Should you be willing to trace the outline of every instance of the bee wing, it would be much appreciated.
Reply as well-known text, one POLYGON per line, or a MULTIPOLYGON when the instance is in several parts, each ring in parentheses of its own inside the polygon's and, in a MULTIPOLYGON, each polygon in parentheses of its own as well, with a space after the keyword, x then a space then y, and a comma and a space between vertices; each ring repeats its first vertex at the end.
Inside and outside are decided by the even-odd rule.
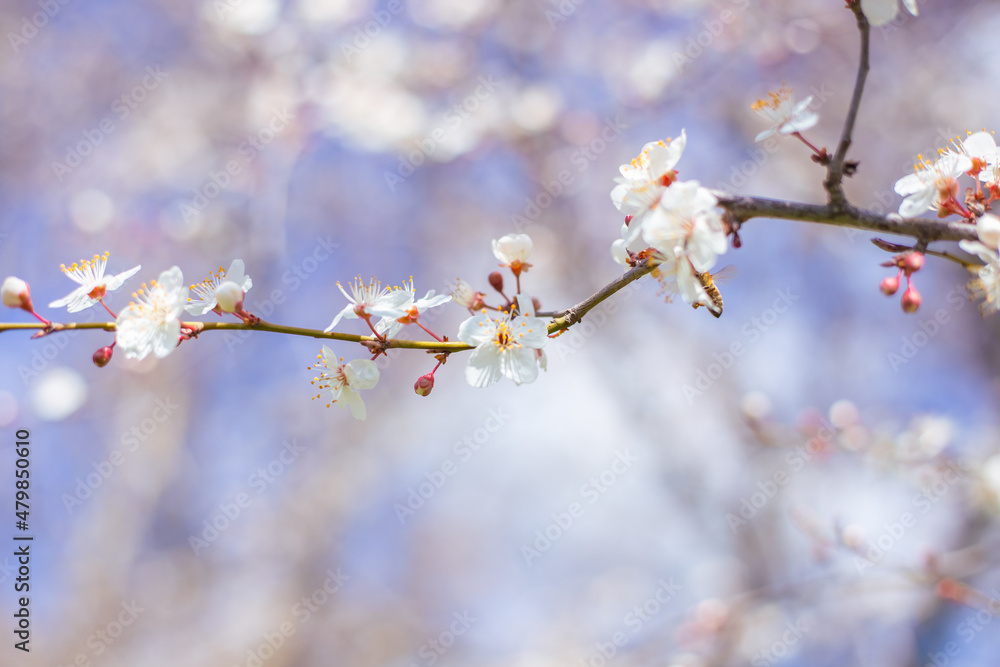
POLYGON ((733 265, 727 265, 712 275, 713 281, 717 284, 724 284, 730 282, 739 275, 738 269, 733 265))

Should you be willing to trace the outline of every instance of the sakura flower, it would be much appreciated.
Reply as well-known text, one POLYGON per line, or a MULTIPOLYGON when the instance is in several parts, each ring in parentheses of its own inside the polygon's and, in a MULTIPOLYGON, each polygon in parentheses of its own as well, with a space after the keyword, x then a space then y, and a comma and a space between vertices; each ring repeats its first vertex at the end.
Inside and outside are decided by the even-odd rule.
POLYGON ((384 317, 375 325, 376 332, 388 338, 394 338, 404 325, 411 324, 418 322, 420 315, 429 309, 443 304, 452 300, 452 296, 443 294, 435 295, 435 290, 430 290, 423 298, 415 300, 415 291, 412 277, 408 283, 403 283, 401 289, 408 294, 407 301, 400 305, 405 314, 400 318, 384 317))
POLYGON ((684 302, 695 307, 704 306, 715 314, 717 310, 714 306, 712 300, 691 261, 686 257, 681 248, 677 247, 674 252, 669 255, 659 255, 662 263, 654 269, 652 274, 660 283, 666 293, 668 302, 675 294, 680 294, 684 302))
POLYGON ((127 358, 141 359, 152 353, 159 358, 165 357, 178 346, 180 331, 180 317, 183 311, 189 289, 184 285, 181 270, 175 266, 161 273, 158 280, 152 280, 148 288, 144 283, 139 292, 132 296, 136 299, 120 313, 116 322, 116 344, 125 351, 127 358))
POLYGON ((482 292, 475 291, 468 283, 461 279, 456 279, 451 291, 452 300, 462 306, 472 311, 481 309, 483 305, 483 299, 486 295, 482 292))
POLYGON ((93 260, 82 260, 68 268, 61 264, 61 269, 66 276, 81 285, 64 298, 51 302, 48 307, 55 308, 66 306, 69 313, 78 312, 88 308, 103 299, 107 292, 118 289, 125 281, 139 270, 142 266, 138 266, 114 276, 104 277, 109 253, 105 252, 103 256, 94 255, 93 260))
POLYGON ((971 161, 972 165, 969 171, 971 175, 978 177, 983 181, 982 174, 1000 161, 1000 156, 994 139, 991 133, 985 131, 970 133, 964 141, 950 142, 957 147, 959 153, 968 157, 971 161))
POLYGON ((677 172, 674 168, 679 161, 686 145, 686 134, 683 129, 677 139, 647 143, 640 154, 629 163, 620 166, 621 176, 615 178, 616 184, 611 193, 612 202, 620 212, 631 218, 623 233, 625 244, 630 245, 639 237, 646 216, 657 204, 662 193, 676 178, 677 172))
POLYGON ((714 266, 717 256, 724 253, 727 248, 725 228, 717 205, 718 201, 711 191, 700 186, 697 180, 677 183, 662 194, 659 204, 648 218, 643 231, 644 241, 666 257, 674 257, 679 254, 686 255, 697 272, 707 271, 714 266))
MULTIPOLYGON (((869 22, 873 26, 878 26, 883 25, 892 21, 896 18, 899 10, 899 4, 898 0, 860 0, 862 10, 869 22)), ((918 16, 918 9, 916 0, 903 0, 903 4, 911 15, 918 16)))
POLYGON ((984 266, 980 267, 977 272, 978 277, 974 280, 968 286, 974 297, 981 297, 986 300, 981 306, 983 316, 1000 310, 1000 254, 997 247, 989 247, 978 241, 963 241, 959 242, 960 247, 965 251, 976 254, 984 261, 984 266))
POLYGON ((533 244, 529 236, 525 234, 509 234, 492 241, 492 249, 495 256, 502 266, 510 268, 517 277, 523 269, 525 271, 532 265, 525 262, 530 256, 533 249, 533 244))
POLYGON ((374 316, 393 319, 402 317, 406 314, 402 307, 411 297, 410 293, 399 288, 393 289, 387 287, 383 288, 374 277, 366 285, 359 276, 354 282, 350 284, 351 294, 347 293, 338 280, 337 286, 350 303, 336 315, 332 322, 324 331, 329 332, 333 330, 342 318, 355 319, 365 319, 371 327, 370 318, 374 316))
POLYGON ((905 198, 899 209, 899 214, 904 217, 912 217, 932 208, 937 209, 942 217, 950 212, 964 213, 964 209, 958 201, 959 186, 957 179, 972 168, 972 160, 966 155, 946 151, 933 164, 918 156, 919 162, 914 169, 914 173, 904 177, 895 183, 895 192, 905 198))
POLYGON ((538 374, 538 359, 537 350, 541 350, 548 341, 546 322, 538 317, 522 315, 512 317, 506 312, 493 317, 484 312, 480 315, 474 316, 461 323, 458 336, 461 341, 476 347, 469 357, 466 368, 466 379, 473 387, 485 387, 493 385, 502 377, 507 377, 517 384, 534 382, 538 374))
POLYGON ((344 364, 342 358, 338 359, 330 347, 323 345, 321 354, 317 356, 319 362, 309 369, 320 368, 320 376, 313 379, 312 384, 317 385, 321 392, 313 399, 322 397, 322 391, 329 391, 331 397, 327 407, 337 402, 341 408, 348 407, 355 419, 366 420, 366 408, 358 390, 375 388, 379 379, 379 369, 373 361, 366 359, 357 359, 344 364))
MULTIPOLYGON (((233 283, 244 294, 252 288, 252 281, 250 277, 245 275, 245 266, 242 259, 234 259, 227 271, 220 266, 216 273, 212 273, 201 282, 190 286, 194 296, 189 298, 185 309, 193 315, 199 316, 216 309, 226 312, 233 312, 235 305, 232 298, 235 291, 228 285, 223 292, 228 296, 224 299, 233 308, 228 310, 219 305, 219 289, 226 283, 233 283)), ((241 295, 237 300, 242 301, 241 295)))
POLYGON ((759 142, 770 137, 775 134, 788 135, 798 133, 811 128, 816 125, 819 119, 818 115, 808 109, 814 97, 809 96, 797 104, 793 104, 791 88, 783 87, 777 91, 769 93, 767 100, 760 99, 752 105, 752 109, 766 119, 772 126, 757 135, 755 141, 759 142))

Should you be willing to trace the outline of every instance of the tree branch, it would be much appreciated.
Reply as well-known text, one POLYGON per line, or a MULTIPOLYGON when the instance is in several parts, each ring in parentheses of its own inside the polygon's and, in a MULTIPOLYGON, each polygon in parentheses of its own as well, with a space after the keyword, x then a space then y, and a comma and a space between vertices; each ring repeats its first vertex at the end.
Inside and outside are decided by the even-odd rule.
POLYGON ((721 207, 727 211, 727 218, 738 226, 748 219, 762 217, 811 222, 912 237, 919 242, 977 240, 976 225, 961 221, 946 221, 922 218, 903 218, 897 214, 885 215, 871 211, 856 208, 846 203, 839 207, 833 204, 818 205, 756 197, 717 193, 721 207))
POLYGON ((861 45, 858 71, 851 103, 845 121, 839 145, 836 152, 827 168, 828 174, 824 184, 829 194, 829 205, 835 209, 845 208, 849 206, 843 188, 842 181, 845 174, 845 160, 852 141, 852 136, 862 97, 867 76, 870 68, 869 61, 870 25, 861 8, 861 2, 854 2, 849 5, 855 15, 861 38, 861 45))

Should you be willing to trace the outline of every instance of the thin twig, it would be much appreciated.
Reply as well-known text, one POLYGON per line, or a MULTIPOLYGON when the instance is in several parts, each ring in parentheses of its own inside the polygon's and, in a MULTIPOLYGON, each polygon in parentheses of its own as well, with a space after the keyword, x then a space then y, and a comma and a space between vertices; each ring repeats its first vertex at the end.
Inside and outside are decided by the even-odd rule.
POLYGON ((866 80, 869 70, 869 56, 870 26, 861 8, 861 2, 855 2, 849 5, 855 15, 861 38, 861 46, 858 71, 851 103, 845 121, 839 145, 828 167, 828 174, 824 184, 829 194, 829 203, 835 210, 848 206, 842 183, 847 153, 851 145, 854 126, 857 118, 866 80))

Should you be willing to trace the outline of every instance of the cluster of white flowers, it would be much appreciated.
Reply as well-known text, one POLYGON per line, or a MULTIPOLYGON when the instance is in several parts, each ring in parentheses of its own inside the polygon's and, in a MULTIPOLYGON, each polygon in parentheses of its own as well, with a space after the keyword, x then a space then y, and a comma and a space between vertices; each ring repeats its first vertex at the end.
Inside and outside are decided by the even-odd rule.
POLYGON ((976 180, 976 196, 981 196, 983 184, 992 198, 1000 196, 1000 152, 991 133, 983 131, 970 134, 965 140, 952 140, 952 148, 940 150, 938 158, 933 163, 919 155, 913 173, 898 180, 895 185, 895 191, 905 198, 899 209, 900 216, 913 217, 933 208, 941 218, 953 213, 968 218, 973 217, 959 198, 961 191, 958 179, 967 174, 976 180))
MULTIPOLYGON (((543 348, 548 339, 547 323, 536 315, 532 298, 520 292, 520 276, 532 266, 528 262, 533 249, 532 239, 524 234, 511 234, 492 241, 493 252, 501 267, 510 269, 519 288, 513 299, 494 308, 485 304, 486 293, 475 290, 463 280, 457 280, 451 294, 437 294, 432 290, 418 300, 412 278, 398 287, 383 287, 375 277, 366 282, 359 277, 346 289, 337 283, 348 302, 324 332, 330 333, 344 318, 365 320, 377 339, 385 341, 396 336, 405 325, 417 324, 438 341, 445 341, 421 324, 420 317, 428 310, 452 301, 474 313, 460 325, 457 338, 475 348, 468 359, 465 375, 469 384, 476 387, 487 387, 506 377, 517 384, 532 382, 547 363, 543 348)), ((325 346, 319 358, 323 372, 312 381, 331 393, 331 403, 349 406, 355 418, 364 419, 366 410, 357 390, 371 388, 378 379, 378 372, 372 360, 336 361, 331 350, 325 346)), ((434 370, 419 378, 414 388, 417 394, 427 396, 434 387, 434 370)), ((495 271, 490 277, 490 284, 503 296, 503 277, 495 271)))
POLYGON ((686 135, 683 131, 677 139, 648 143, 636 159, 621 166, 617 184, 611 193, 612 202, 626 217, 619 239, 612 244, 611 251, 616 262, 627 266, 633 264, 637 256, 647 256, 659 265, 654 273, 670 294, 679 293, 685 302, 695 307, 706 306, 717 315, 721 313, 706 290, 707 274, 727 247, 727 230, 715 195, 696 181, 677 181, 676 167, 686 144, 686 135))

